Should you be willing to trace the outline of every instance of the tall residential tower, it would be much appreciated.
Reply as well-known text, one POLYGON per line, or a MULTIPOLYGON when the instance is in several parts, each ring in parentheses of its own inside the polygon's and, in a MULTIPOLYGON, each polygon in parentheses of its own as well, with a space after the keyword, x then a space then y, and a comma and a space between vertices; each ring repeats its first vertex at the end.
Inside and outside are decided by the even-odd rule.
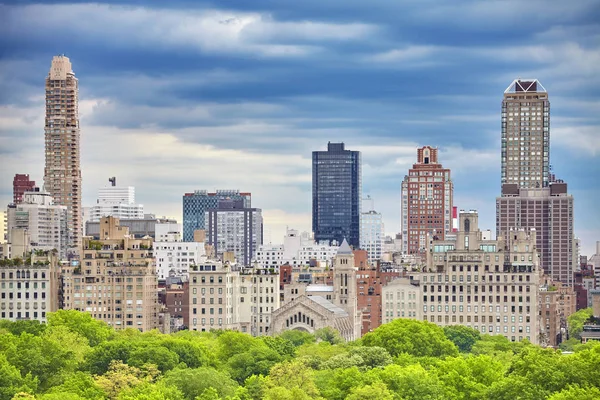
POLYGON ((550 105, 547 91, 537 79, 525 80, 516 79, 505 91, 502 106, 502 162, 501 171, 502 175, 501 184, 516 184, 521 188, 534 188, 547 187, 549 183, 549 115, 550 105))
POLYGON ((550 172, 549 152, 550 134, 550 105, 547 91, 537 79, 517 79, 504 91, 501 119, 502 126, 501 145, 502 177, 501 195, 496 200, 496 230, 497 236, 511 237, 512 231, 536 229, 536 246, 540 254, 541 267, 554 279, 569 285, 573 284, 574 261, 573 232, 574 222, 573 197, 567 193, 567 183, 556 179, 550 172))
POLYGON ((360 245, 361 191, 361 155, 359 151, 351 151, 345 149, 344 143, 333 143, 329 142, 327 151, 314 151, 312 155, 312 193, 313 199, 312 224, 316 242, 324 241, 341 243, 345 237, 349 244, 357 249, 360 245))
POLYGON ((417 149, 417 162, 405 177, 402 186, 402 231, 403 251, 408 254, 424 253, 427 242, 427 235, 430 234, 434 240, 444 240, 446 233, 452 232, 453 184, 450 178, 450 171, 438 163, 438 149, 428 146, 417 149))
POLYGON ((67 223, 69 231, 69 241, 71 247, 79 247, 81 243, 82 231, 81 186, 80 151, 80 134, 78 114, 78 81, 73 71, 69 58, 62 55, 53 57, 51 67, 46 82, 45 153, 44 188, 52 196, 55 204, 67 206, 67 223))

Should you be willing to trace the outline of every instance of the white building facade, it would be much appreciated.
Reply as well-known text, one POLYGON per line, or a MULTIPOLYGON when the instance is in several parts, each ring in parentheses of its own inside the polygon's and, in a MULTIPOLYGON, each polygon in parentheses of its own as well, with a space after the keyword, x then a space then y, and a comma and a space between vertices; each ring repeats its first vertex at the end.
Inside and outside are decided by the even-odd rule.
POLYGON ((29 237, 29 242, 31 249, 44 251, 56 249, 61 257, 65 256, 68 245, 69 237, 69 233, 67 225, 67 206, 55 205, 52 198, 48 193, 42 192, 25 192, 22 203, 9 205, 7 212, 7 241, 12 244, 12 237, 11 230, 20 228, 27 230, 29 237))
POLYGON ((374 203, 370 196, 362 200, 361 226, 360 243, 360 248, 367 251, 369 262, 373 262, 377 260, 381 259, 383 253, 384 229, 382 214, 375 211, 374 207, 374 203))
POLYGON ((187 280, 190 266, 203 264, 207 259, 205 250, 205 246, 203 242, 182 242, 182 225, 175 223, 166 223, 164 224, 156 224, 155 230, 154 253, 156 261, 158 279, 165 279, 170 276, 177 276, 187 280))
POLYGON ((109 186, 108 187, 100 188, 98 194, 97 204, 90 208, 89 215, 89 221, 98 222, 102 217, 111 216, 121 219, 144 219, 144 208, 142 204, 135 204, 135 188, 132 186, 123 187, 109 186))
POLYGON ((0 265, 0 318, 12 321, 25 320, 34 320, 45 323, 47 313, 57 311, 59 305, 58 296, 59 273, 58 258, 50 252, 43 255, 32 254, 31 264, 15 266, 11 265, 0 265))
POLYGON ((287 229, 283 244, 267 244, 259 246, 254 261, 260 268, 271 268, 276 269, 280 266, 286 264, 293 266, 305 266, 310 264, 312 260, 323 265, 330 265, 338 250, 338 246, 334 246, 324 243, 315 243, 311 236, 308 232, 300 232, 294 229, 287 229))

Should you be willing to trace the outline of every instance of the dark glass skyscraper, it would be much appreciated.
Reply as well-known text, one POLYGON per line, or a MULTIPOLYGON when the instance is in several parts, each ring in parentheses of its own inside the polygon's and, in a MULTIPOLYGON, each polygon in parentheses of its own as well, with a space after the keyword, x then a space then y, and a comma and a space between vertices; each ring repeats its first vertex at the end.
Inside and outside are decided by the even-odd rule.
POLYGON ((345 237, 350 245, 359 248, 360 242, 361 192, 361 156, 359 151, 345 150, 344 143, 333 143, 329 142, 327 151, 313 151, 312 166, 312 180, 313 210, 312 215, 313 221, 312 225, 316 241, 336 241, 341 244, 345 237))

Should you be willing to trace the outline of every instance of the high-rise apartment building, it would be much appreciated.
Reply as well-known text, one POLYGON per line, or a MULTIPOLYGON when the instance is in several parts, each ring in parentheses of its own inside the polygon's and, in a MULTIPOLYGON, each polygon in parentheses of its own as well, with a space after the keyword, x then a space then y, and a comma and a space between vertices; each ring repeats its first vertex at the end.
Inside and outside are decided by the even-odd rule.
POLYGON ((38 192, 25 192, 21 202, 17 204, 9 204, 7 211, 7 239, 9 243, 13 242, 13 232, 16 229, 26 229, 28 234, 31 248, 35 250, 56 250, 61 258, 65 257, 68 246, 69 233, 67 225, 67 207, 59 205, 55 205, 52 198, 48 193, 38 192))
POLYGON ((383 242, 385 234, 382 214, 375 210, 373 199, 369 196, 368 196, 362 200, 361 225, 360 248, 367 252, 369 262, 374 262, 377 260, 381 259, 383 248, 383 242))
POLYGON ((312 226, 316 242, 324 241, 342 243, 344 237, 352 247, 358 248, 360 244, 360 226, 362 179, 361 174, 361 153, 357 151, 346 150, 344 143, 333 143, 329 142, 327 151, 313 151, 312 156, 312 226))
POLYGON ((46 82, 45 150, 44 189, 50 193, 56 204, 67 206, 67 222, 69 230, 70 247, 79 247, 81 243, 82 229, 80 149, 80 131, 78 115, 78 81, 73 71, 69 58, 62 55, 53 57, 51 67, 46 82))
POLYGON ((567 184, 554 178, 550 171, 550 105, 547 91, 537 79, 522 80, 517 78, 505 91, 502 106, 502 134, 501 139, 502 181, 501 196, 496 199, 496 234, 506 236, 511 229, 536 229, 537 248, 540 252, 542 266, 546 273, 556 280, 572 286, 576 252, 574 248, 574 236, 573 197, 567 193, 567 184))
POLYGON ((498 236, 505 235, 512 229, 536 229, 536 246, 540 252, 541 264, 547 274, 553 279, 572 286, 574 277, 573 252, 573 212, 574 202, 573 197, 567 193, 567 184, 562 182, 551 182, 549 187, 536 189, 518 188, 516 184, 506 184, 502 186, 502 195, 496 199, 496 232, 498 236))
POLYGON ((103 217, 112 216, 121 219, 144 219, 144 208, 142 204, 135 204, 135 189, 133 186, 117 187, 115 178, 110 178, 113 185, 99 189, 97 204, 90 208, 90 212, 89 221, 98 222, 103 217))
POLYGON ((217 208, 219 200, 243 200, 244 207, 251 208, 251 193, 247 192, 241 192, 238 190, 216 190, 216 192, 211 193, 204 190, 197 190, 192 193, 185 193, 183 197, 183 241, 190 242, 194 240, 194 230, 206 230, 205 219, 205 214, 207 210, 217 208))
POLYGON ((402 231, 403 251, 408 254, 424 253, 427 242, 427 236, 431 235, 435 240, 444 240, 447 233, 452 232, 453 186, 449 169, 444 168, 438 161, 438 149, 429 146, 417 149, 417 162, 405 177, 402 184, 402 231))
POLYGON ((100 220, 101 230, 100 234, 101 240, 94 240, 90 237, 84 237, 79 261, 62 267, 64 308, 88 312, 96 319, 101 320, 118 330, 129 328, 137 329, 143 332, 158 328, 158 280, 152 252, 153 243, 152 239, 131 239, 128 228, 119 225, 119 220, 113 217, 107 217, 100 220))
POLYGON ((501 180, 502 184, 516 184, 521 188, 539 188, 548 187, 550 180, 549 148, 550 138, 550 105, 547 92, 540 82, 536 79, 521 80, 517 79, 505 90, 502 105, 502 153, 501 180))
POLYGON ((17 204, 21 202, 23 198, 23 193, 33 191, 35 187, 35 181, 29 179, 29 174, 15 174, 13 181, 13 203, 17 204))
POLYGON ((220 200, 216 208, 207 210, 205 217, 207 232, 207 243, 213 246, 216 255, 222 258, 225 252, 233 253, 238 262, 244 266, 249 266, 263 240, 263 222, 261 209, 244 207, 244 200, 220 200))

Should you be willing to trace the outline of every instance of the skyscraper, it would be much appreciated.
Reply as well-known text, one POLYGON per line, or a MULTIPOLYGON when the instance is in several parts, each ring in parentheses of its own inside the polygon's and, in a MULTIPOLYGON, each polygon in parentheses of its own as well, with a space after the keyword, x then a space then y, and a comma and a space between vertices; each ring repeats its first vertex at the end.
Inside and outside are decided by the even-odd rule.
POLYGON ((327 151, 314 151, 312 155, 312 193, 313 197, 312 224, 316 242, 325 241, 330 242, 334 240, 339 244, 346 238, 349 244, 356 248, 360 246, 361 188, 361 155, 359 151, 351 151, 345 149, 344 143, 333 143, 329 142, 327 151))
POLYGON ((192 193, 185 193, 183 197, 183 241, 190 242, 194 240, 194 231, 207 229, 205 225, 205 212, 209 209, 217 208, 219 200, 224 200, 228 199, 235 200, 243 200, 245 208, 251 208, 251 193, 245 192, 241 192, 238 190, 218 190, 214 193, 210 193, 205 190, 197 190, 192 193))
POLYGON ((73 71, 69 58, 62 55, 53 57, 51 67, 46 82, 45 152, 44 188, 52 196, 55 204, 67 206, 67 224, 69 231, 69 241, 71 247, 79 247, 81 243, 82 231, 81 186, 80 153, 80 132, 78 114, 78 81, 73 71))
POLYGON ((403 251, 408 254, 424 253, 427 242, 427 235, 431 234, 435 240, 445 240, 445 235, 452 231, 453 213, 453 185, 450 175, 450 170, 443 167, 438 161, 438 149, 429 146, 417 149, 417 162, 405 177, 402 184, 402 231, 403 251))
POLYGON ((573 245, 574 241, 573 230, 574 221, 573 198, 567 191, 567 184, 561 180, 557 180, 550 172, 549 146, 550 140, 550 105, 547 91, 537 79, 517 79, 505 90, 502 105, 502 129, 501 142, 502 180, 501 195, 496 200, 496 236, 510 237, 519 229, 536 229, 536 246, 540 254, 541 267, 554 279, 569 285, 573 285, 574 260, 573 245))
POLYGON ((26 192, 33 191, 35 187, 35 181, 29 179, 29 174, 15 174, 13 181, 13 201, 16 205, 21 202, 23 198, 23 194, 26 192))
POLYGON ((501 183, 517 184, 521 188, 534 188, 547 187, 549 183, 549 144, 550 140, 549 129, 549 119, 550 105, 547 91, 537 79, 522 80, 517 79, 505 90, 502 105, 502 165, 501 170, 502 176, 501 183))

